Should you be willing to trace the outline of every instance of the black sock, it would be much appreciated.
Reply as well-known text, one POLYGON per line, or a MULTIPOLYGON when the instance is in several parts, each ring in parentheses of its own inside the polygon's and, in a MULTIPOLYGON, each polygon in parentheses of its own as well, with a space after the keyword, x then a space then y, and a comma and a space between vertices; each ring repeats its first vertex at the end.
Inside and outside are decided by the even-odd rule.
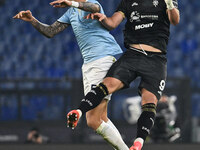
POLYGON ((142 106, 142 113, 139 118, 137 124, 137 138, 142 138, 145 142, 146 137, 150 134, 150 131, 154 124, 155 116, 156 112, 156 108, 155 104, 151 103, 149 103, 142 106))
POLYGON ((84 114, 88 111, 94 108, 100 104, 104 97, 108 95, 109 94, 106 86, 102 83, 99 84, 99 85, 86 94, 85 98, 82 100, 80 105, 78 109, 79 109, 83 112, 81 113, 84 114))

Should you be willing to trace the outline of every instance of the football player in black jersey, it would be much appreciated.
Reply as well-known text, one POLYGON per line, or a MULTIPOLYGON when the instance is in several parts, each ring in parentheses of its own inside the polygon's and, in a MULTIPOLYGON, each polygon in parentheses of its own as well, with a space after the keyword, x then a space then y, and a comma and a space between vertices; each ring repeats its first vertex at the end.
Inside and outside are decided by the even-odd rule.
POLYGON ((156 111, 156 106, 164 89, 167 73, 167 63, 166 54, 169 35, 170 23, 174 25, 178 24, 180 19, 177 0, 122 0, 118 7, 117 11, 110 17, 105 16, 104 14, 96 13, 89 15, 85 18, 98 19, 107 29, 111 30, 115 28, 126 18, 127 20, 124 32, 124 42, 127 49, 117 62, 115 62, 109 70, 103 82, 89 92, 82 101, 79 108, 68 113, 69 123, 77 123, 80 115, 76 113, 84 113, 96 107, 106 95, 110 94, 120 89, 128 87, 130 83, 138 77, 141 77, 141 81, 138 90, 142 98, 142 113, 139 118, 137 124, 137 136, 130 150, 141 150, 141 149, 146 138, 149 134, 154 122, 156 111))

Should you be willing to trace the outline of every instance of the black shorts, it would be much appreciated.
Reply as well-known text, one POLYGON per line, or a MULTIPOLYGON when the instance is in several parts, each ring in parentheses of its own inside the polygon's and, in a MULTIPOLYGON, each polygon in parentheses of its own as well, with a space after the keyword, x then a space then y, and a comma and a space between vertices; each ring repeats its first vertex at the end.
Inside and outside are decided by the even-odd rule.
POLYGON ((108 72, 106 76, 107 77, 113 77, 118 79, 124 83, 124 88, 128 88, 130 83, 138 77, 141 77, 141 81, 138 90, 139 88, 139 94, 141 94, 141 89, 144 88, 154 94, 157 98, 159 100, 163 90, 164 90, 167 73, 167 62, 166 55, 162 53, 150 52, 146 51, 147 55, 143 53, 134 50, 128 49, 111 67, 108 72))

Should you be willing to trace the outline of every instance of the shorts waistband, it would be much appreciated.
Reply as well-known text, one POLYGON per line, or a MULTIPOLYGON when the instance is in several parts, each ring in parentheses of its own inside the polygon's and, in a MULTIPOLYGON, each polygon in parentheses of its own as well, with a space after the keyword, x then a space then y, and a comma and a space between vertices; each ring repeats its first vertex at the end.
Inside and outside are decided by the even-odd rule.
POLYGON ((156 55, 154 54, 159 55, 165 55, 165 53, 161 52, 155 52, 147 51, 140 49, 139 49, 132 47, 127 48, 132 51, 138 52, 143 54, 146 55, 156 55))

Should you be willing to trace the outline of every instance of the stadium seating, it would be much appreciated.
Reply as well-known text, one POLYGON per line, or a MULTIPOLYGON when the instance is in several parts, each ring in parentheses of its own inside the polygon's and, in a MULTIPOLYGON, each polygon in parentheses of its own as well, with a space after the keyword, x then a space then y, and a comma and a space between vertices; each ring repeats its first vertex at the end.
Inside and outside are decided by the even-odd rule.
MULTIPOLYGON (((74 78, 81 79, 81 70, 82 60, 81 55, 71 28, 70 28, 51 39, 46 38, 39 33, 28 23, 18 20, 11 19, 18 11, 30 9, 35 17, 42 22, 50 24, 57 20, 65 11, 65 9, 59 9, 53 8, 48 4, 53 0, 6 0, 4 5, 0 6, 0 19, 1 17, 0 26, 0 79, 9 78, 13 79, 16 78, 46 78, 44 77, 53 78, 57 78, 65 76, 74 78)), ((174 77, 191 77, 192 85, 194 87, 200 88, 200 49, 199 51, 200 37, 200 0, 195 0, 183 1, 179 0, 179 6, 181 17, 180 24, 175 27, 171 26, 171 35, 168 48, 168 75, 174 77)), ((99 1, 104 7, 106 14, 111 15, 115 10, 120 0, 110 0, 108 1, 99 1)), ((122 32, 124 23, 119 27, 111 32, 114 36, 119 44, 124 50, 123 41, 123 36, 122 32)), ((34 119, 36 114, 32 114, 31 109, 24 107, 22 112, 31 118, 23 118, 26 119, 34 119)), ((2 111, 1 116, 4 120, 6 112, 10 107, 6 105, 2 111)), ((9 117, 6 118, 16 118, 16 108, 14 108, 12 113, 9 113, 9 117)), ((1 98, 0 102, 5 102, 1 98)), ((196 102, 196 95, 195 100, 196 102)))
MULTIPOLYGON (((14 0, 16 1, 7 0, 5 5, 1 6, 0 12, 1 16, 0 29, 1 33, 0 40, 0 49, 1 59, 0 76, 3 78, 9 77, 13 78, 32 77, 30 78, 48 77, 52 78, 65 76, 81 78, 81 71, 79 71, 82 63, 81 55, 73 34, 71 29, 68 29, 59 35, 58 35, 52 39, 48 39, 39 33, 29 24, 22 21, 12 19, 12 16, 21 10, 30 9, 35 17, 45 23, 51 24, 63 14, 65 10, 52 8, 49 4, 50 0, 46 1, 42 1, 36 0, 32 1, 22 0, 14 0)), ((194 0, 190 1, 180 1, 179 6, 181 14, 181 21, 179 25, 171 28, 171 33, 172 35, 169 43, 168 52, 168 71, 170 76, 188 76, 192 78, 195 76, 200 80, 200 76, 196 75, 192 66, 194 63, 196 68, 200 67, 199 53, 198 48, 199 42, 195 39, 199 39, 200 32, 196 32, 199 28, 199 23, 200 13, 198 9, 200 5, 200 2, 194 0), (195 13, 195 18, 190 16, 195 13)), ((106 13, 110 15, 114 12, 119 1, 109 0, 109 3, 104 1, 100 1, 104 7, 106 13)), ((112 33, 123 48, 122 26, 120 26, 119 30, 112 31, 112 33)))

